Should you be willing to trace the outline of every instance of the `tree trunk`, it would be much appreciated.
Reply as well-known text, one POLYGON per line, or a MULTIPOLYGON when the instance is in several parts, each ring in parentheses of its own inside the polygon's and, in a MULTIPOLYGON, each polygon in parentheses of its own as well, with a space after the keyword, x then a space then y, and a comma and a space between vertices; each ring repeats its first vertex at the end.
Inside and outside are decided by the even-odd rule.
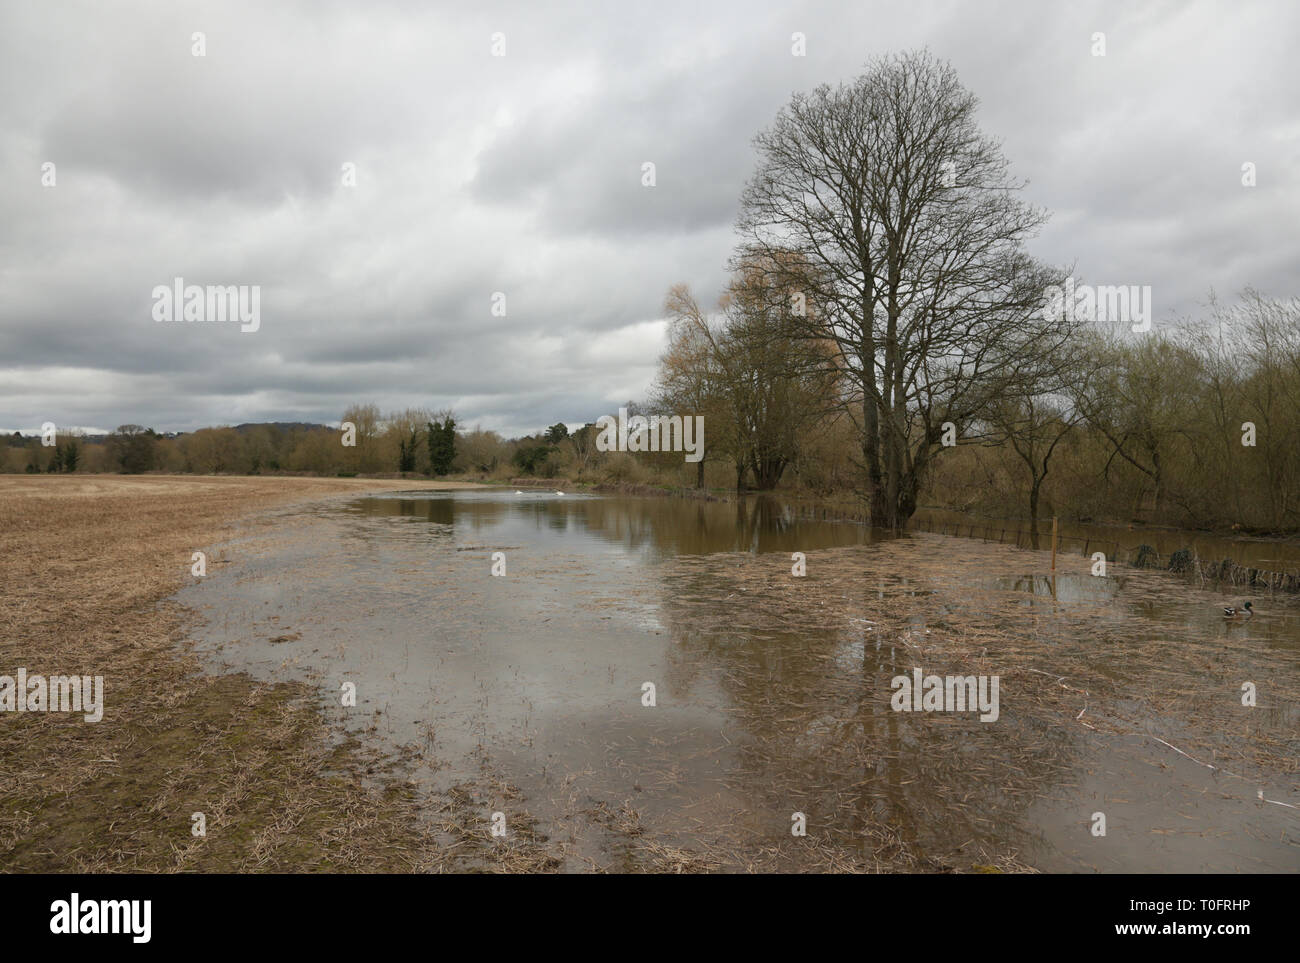
POLYGON ((756 489, 763 491, 769 491, 775 488, 782 477, 785 465, 785 459, 778 456, 769 456, 762 458, 756 458, 753 470, 756 489))
POLYGON ((874 402, 868 395, 863 400, 864 420, 863 454, 868 473, 869 503, 868 509, 871 525, 875 527, 883 527, 888 524, 886 516, 886 501, 882 469, 880 459, 879 417, 874 402))
POLYGON ((1153 450, 1152 454, 1154 489, 1154 521, 1159 522, 1163 521, 1163 513, 1164 489, 1162 465, 1158 451, 1153 450))
POLYGON ((895 531, 902 531, 906 529, 910 520, 917 508, 920 479, 919 471, 911 470, 904 475, 896 506, 895 531))
POLYGON ((1030 526, 1031 548, 1035 550, 1039 550, 1038 514, 1040 487, 1040 479, 1035 479, 1031 485, 1030 498, 1029 502, 1030 506, 1030 526))

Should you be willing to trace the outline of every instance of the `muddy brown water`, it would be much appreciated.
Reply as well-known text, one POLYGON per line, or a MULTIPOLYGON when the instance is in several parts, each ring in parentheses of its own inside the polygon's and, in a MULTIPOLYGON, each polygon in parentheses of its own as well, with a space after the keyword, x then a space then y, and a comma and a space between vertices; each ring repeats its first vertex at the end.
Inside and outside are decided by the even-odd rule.
POLYGON ((475 806, 532 824, 561 869, 853 869, 1236 872, 1300 870, 1300 739, 1300 602, 1254 595, 1258 618, 1225 622, 1218 608, 1232 597, 1153 572, 1092 577, 1083 558, 1047 578, 1040 554, 929 534, 890 540, 854 523, 818 521, 769 498, 727 503, 492 490, 393 494, 326 502, 275 513, 262 532, 211 549, 221 563, 177 597, 200 615, 193 637, 215 667, 244 670, 266 679, 303 678, 319 686, 328 713, 361 736, 410 753, 417 782, 434 798, 454 787, 471 787, 475 806), (890 682, 919 661, 1005 675, 999 720, 984 724, 968 713, 895 713, 890 682), (1239 680, 1259 685, 1259 706, 1240 707, 1239 680), (343 682, 356 684, 357 708, 338 705, 343 682), (807 555, 808 577, 791 577, 793 552, 807 555), (791 835, 794 812, 806 814, 808 836, 791 835), (1075 701, 1027 703, 1035 679, 1045 697, 1075 701), (504 552, 505 577, 492 576, 494 552, 504 552), (642 705, 646 682, 655 684, 656 706, 642 705), (1097 812, 1106 814, 1106 836, 1094 835, 1097 812))

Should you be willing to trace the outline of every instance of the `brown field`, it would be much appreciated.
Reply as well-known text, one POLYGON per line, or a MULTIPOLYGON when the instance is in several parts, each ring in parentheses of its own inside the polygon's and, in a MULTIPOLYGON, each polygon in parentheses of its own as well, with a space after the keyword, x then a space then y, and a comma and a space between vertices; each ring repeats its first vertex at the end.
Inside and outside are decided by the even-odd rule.
POLYGON ((257 510, 362 491, 476 487, 467 483, 358 478, 113 476, 0 476, 0 673, 103 675, 105 718, 91 725, 74 713, 3 713, 0 726, 0 870, 9 872, 292 871, 405 871, 446 869, 445 855, 400 778, 377 779, 383 765, 354 742, 331 739, 310 688, 300 683, 260 684, 244 674, 205 675, 182 647, 185 612, 164 600, 188 580, 191 553, 228 537, 257 510), (206 813, 207 837, 191 836, 191 813, 206 813))

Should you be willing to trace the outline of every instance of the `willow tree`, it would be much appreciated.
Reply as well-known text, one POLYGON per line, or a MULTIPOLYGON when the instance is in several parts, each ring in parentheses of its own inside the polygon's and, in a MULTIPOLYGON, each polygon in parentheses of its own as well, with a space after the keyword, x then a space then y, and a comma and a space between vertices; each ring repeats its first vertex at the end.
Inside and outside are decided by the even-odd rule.
POLYGON ((914 513, 922 477, 943 443, 948 422, 959 432, 982 416, 995 399, 1027 394, 1045 375, 1051 350, 1065 339, 1072 321, 1044 310, 1045 290, 1063 277, 1029 258, 1023 247, 1046 217, 1018 198, 1024 184, 1013 180, 999 146, 981 133, 975 122, 976 98, 962 87, 951 67, 920 51, 877 60, 854 82, 796 95, 755 142, 760 161, 742 196, 739 226, 744 242, 737 258, 788 275, 775 280, 777 288, 801 290, 808 336, 833 342, 853 390, 850 410, 858 430, 873 525, 900 529, 914 513))
POLYGON ((1169 487, 1178 475, 1169 466, 1197 458, 1196 451, 1208 442, 1197 437, 1206 426, 1198 408, 1198 393, 1202 391, 1203 369, 1195 351, 1179 338, 1155 330, 1135 342, 1115 336, 1096 343, 1099 373, 1091 378, 1074 399, 1092 429, 1104 437, 1112 451, 1102 470, 1108 485, 1113 464, 1122 461, 1138 471, 1140 480, 1131 513, 1140 517, 1149 489, 1153 521, 1162 520, 1170 499, 1187 511, 1186 493, 1169 487))
MULTIPOLYGON (((654 406, 688 417, 702 414, 710 424, 710 439, 718 436, 719 413, 722 409, 721 375, 713 345, 715 337, 710 322, 685 285, 679 284, 670 289, 665 300, 665 309, 670 319, 668 346, 660 358, 657 382, 653 389, 654 406)), ((709 443, 696 465, 696 488, 705 488, 705 465, 717 444, 709 443)))
POLYGON ((735 272, 714 313, 706 315, 684 284, 671 289, 665 303, 672 319, 670 349, 661 360, 660 385, 700 388, 717 427, 713 428, 714 447, 730 456, 736 468, 737 490, 743 490, 746 473, 751 475, 759 491, 774 489, 800 452, 801 443, 826 412, 826 399, 836 391, 836 371, 831 346, 796 333, 789 293, 770 287, 774 272, 748 263, 735 272))

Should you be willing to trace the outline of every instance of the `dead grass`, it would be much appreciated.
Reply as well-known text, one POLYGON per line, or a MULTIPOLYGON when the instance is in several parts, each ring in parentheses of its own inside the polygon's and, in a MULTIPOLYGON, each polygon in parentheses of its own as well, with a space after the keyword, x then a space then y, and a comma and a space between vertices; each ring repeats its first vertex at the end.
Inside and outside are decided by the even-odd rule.
POLYGON ((103 675, 105 717, 94 725, 62 713, 5 713, 0 719, 0 867, 9 872, 326 871, 379 872, 461 869, 455 855, 439 845, 410 788, 399 778, 373 779, 383 764, 353 740, 339 743, 323 722, 313 690, 300 683, 260 684, 244 674, 207 676, 182 648, 185 612, 163 600, 188 580, 191 553, 234 534, 236 522, 261 509, 355 491, 433 488, 427 480, 118 476, 0 476, 0 675, 26 667, 30 673, 103 675), (191 815, 206 815, 206 837, 191 835, 191 815))

